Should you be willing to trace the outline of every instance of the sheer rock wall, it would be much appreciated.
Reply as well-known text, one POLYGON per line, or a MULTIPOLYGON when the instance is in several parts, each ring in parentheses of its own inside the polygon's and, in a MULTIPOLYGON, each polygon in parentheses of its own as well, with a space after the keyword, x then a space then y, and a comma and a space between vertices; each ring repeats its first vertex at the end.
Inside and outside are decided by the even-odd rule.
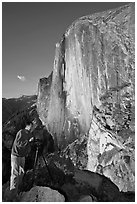
POLYGON ((135 132, 134 127, 135 115, 134 111, 135 107, 135 64, 134 41, 135 31, 134 12, 134 3, 113 10, 105 11, 101 13, 85 16, 75 21, 68 29, 63 36, 60 42, 56 44, 56 48, 53 72, 52 77, 40 79, 39 83, 37 108, 42 121, 52 135, 60 148, 64 147, 71 143, 85 134, 88 135, 87 144, 87 153, 88 157, 87 168, 92 171, 98 171, 111 179, 122 191, 134 190, 134 138, 135 132))

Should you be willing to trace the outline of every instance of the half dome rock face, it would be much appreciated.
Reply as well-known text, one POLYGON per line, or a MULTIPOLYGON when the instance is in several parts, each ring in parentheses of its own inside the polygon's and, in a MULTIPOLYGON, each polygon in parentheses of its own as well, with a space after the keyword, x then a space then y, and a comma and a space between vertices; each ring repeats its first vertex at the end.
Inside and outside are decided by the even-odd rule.
POLYGON ((87 154, 88 158, 87 165, 87 170, 96 171, 107 176, 118 186, 120 190, 125 191, 134 190, 134 174, 135 176, 134 165, 135 160, 134 153, 135 145, 134 141, 135 131, 134 129, 135 125, 135 65, 134 39, 135 34, 134 13, 134 3, 116 9, 82 17, 74 22, 68 29, 63 36, 60 42, 56 44, 56 48, 53 72, 52 77, 40 79, 39 83, 38 98, 37 106, 40 118, 49 131, 53 136, 59 147, 64 147, 85 135, 87 136, 87 154))
POLYGON ((56 48, 53 73, 48 79, 40 79, 38 94, 38 111, 43 122, 48 128, 49 132, 56 138, 60 146, 62 143, 63 145, 76 139, 80 134, 84 134, 89 131, 93 116, 93 107, 101 108, 104 98, 112 98, 112 105, 120 104, 122 106, 127 96, 134 99, 134 4, 130 4, 116 9, 92 15, 85 16, 77 20, 71 25, 63 36, 60 42, 56 44, 56 48))

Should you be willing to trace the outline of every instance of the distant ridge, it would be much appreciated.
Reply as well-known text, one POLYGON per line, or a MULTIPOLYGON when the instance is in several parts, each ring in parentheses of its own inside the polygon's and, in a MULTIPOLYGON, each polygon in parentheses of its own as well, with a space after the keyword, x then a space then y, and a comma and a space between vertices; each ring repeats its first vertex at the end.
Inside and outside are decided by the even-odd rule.
POLYGON ((38 95, 22 95, 21 97, 17 98, 13 98, 5 99, 7 98, 2 98, 2 123, 4 123, 14 114, 19 111, 32 105, 36 102, 37 96, 38 95))

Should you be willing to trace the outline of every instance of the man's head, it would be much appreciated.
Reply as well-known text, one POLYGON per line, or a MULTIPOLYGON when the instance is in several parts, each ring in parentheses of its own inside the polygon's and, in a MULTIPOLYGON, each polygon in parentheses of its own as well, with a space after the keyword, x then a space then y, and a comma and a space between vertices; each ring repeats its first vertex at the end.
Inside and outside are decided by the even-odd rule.
POLYGON ((34 124, 30 121, 26 121, 25 124, 27 126, 24 128, 30 131, 33 125, 34 124))

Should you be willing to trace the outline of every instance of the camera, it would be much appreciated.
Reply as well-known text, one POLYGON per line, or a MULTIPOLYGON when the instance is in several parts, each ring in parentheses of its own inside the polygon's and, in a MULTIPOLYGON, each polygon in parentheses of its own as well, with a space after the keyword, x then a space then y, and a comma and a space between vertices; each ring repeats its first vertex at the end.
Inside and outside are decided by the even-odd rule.
POLYGON ((35 146, 40 148, 42 144, 42 141, 40 139, 36 138, 34 140, 34 144, 35 146))

